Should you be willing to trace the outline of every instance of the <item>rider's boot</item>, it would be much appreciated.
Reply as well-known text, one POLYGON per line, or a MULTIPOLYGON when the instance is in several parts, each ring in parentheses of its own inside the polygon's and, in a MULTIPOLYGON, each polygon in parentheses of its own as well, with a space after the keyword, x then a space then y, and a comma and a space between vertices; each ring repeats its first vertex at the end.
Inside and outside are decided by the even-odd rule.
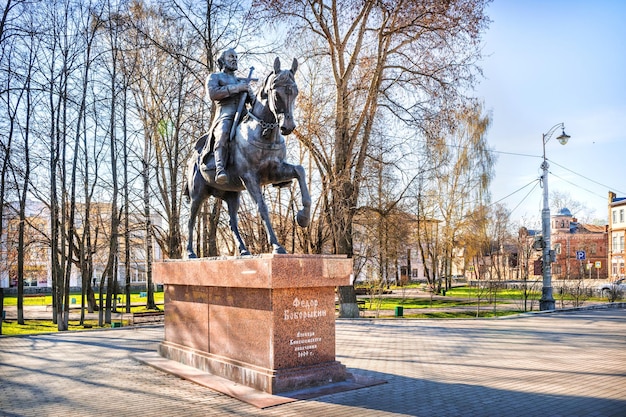
POLYGON ((215 177, 215 183, 222 185, 228 183, 228 177, 226 173, 224 168, 225 156, 225 148, 221 146, 214 149, 214 153, 215 163, 216 168, 215 177))

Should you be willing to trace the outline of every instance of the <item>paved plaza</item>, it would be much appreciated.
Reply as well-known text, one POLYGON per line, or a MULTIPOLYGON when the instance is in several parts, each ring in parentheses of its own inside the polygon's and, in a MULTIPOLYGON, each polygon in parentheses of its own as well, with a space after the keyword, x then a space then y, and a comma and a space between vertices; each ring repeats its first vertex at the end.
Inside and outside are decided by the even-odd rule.
POLYGON ((143 327, 0 338, 0 416, 324 416, 598 416, 626 416, 626 309, 594 309, 544 314, 530 314, 498 319, 463 320, 337 320, 337 358, 351 373, 386 380, 384 384, 261 409, 182 379, 161 372, 132 359, 133 355, 155 351, 163 336, 163 326, 143 327))

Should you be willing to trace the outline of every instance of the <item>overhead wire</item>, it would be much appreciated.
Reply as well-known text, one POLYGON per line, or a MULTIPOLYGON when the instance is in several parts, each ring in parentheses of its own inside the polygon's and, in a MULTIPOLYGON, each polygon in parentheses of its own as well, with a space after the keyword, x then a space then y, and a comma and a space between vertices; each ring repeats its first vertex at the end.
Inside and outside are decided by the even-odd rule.
MULTIPOLYGON (((559 167, 569 172, 579 176, 584 179, 588 181, 596 184, 623 195, 626 194, 626 192, 621 191, 617 189, 614 187, 610 187, 606 185, 589 178, 570 169, 558 163, 551 160, 550 161, 550 162, 559 167)), ((572 184, 577 186, 579 185, 577 184, 572 184)))
MULTIPOLYGON (((620 190, 615 187, 612 187, 594 180, 586 176, 572 170, 552 160, 546 159, 551 163, 561 168, 590 182, 625 196, 626 192, 620 190)), ((539 155, 526 154, 522 153, 502 151, 491 149, 490 152, 497 154, 542 159, 543 157, 539 155)), ((534 182, 535 182, 535 186, 530 191, 524 198, 511 212, 518 208, 521 204, 530 194, 535 188, 539 180, 539 179, 526 185, 506 196, 491 204, 496 204, 510 197, 520 191, 534 182)), ((557 175, 550 171, 551 174, 563 181, 593 195, 602 198, 606 197, 583 187, 579 184, 573 183, 557 175)), ((470 147, 457 144, 446 144, 447 147, 461 149, 470 147)), ((386 134, 383 136, 392 137, 392 135, 386 134)), ((419 140, 422 142, 427 142, 424 140, 419 140)))
POLYGON ((569 184, 577 187, 578 188, 588 192, 597 196, 601 198, 604 198, 604 196, 598 194, 581 186, 578 184, 572 182, 555 174, 551 171, 550 170, 550 174, 555 177, 569 184))
MULTIPOLYGON (((494 205, 510 197, 515 194, 534 183, 535 185, 536 186, 538 182, 538 179, 536 179, 513 192, 502 198, 490 204, 490 205, 494 205)), ((535 187, 534 186, 531 190, 532 193, 532 191, 535 187)), ((524 199, 529 195, 527 194, 525 198, 524 199)))
MULTIPOLYGON (((511 214, 518 208, 519 208, 522 203, 527 199, 537 186, 540 182, 538 178, 537 180, 534 181, 534 185, 519 203, 511 210, 510 209, 510 214, 511 214)), ((533 183, 528 183, 531 184, 533 183)))

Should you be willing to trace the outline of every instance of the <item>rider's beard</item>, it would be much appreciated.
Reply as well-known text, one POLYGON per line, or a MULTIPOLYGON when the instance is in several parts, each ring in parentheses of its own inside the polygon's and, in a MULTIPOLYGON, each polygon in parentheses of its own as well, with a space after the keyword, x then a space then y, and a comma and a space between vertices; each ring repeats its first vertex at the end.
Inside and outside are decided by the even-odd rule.
POLYGON ((225 64, 225 69, 229 70, 230 71, 235 71, 238 69, 238 65, 236 61, 234 62, 230 62, 226 61, 225 64))

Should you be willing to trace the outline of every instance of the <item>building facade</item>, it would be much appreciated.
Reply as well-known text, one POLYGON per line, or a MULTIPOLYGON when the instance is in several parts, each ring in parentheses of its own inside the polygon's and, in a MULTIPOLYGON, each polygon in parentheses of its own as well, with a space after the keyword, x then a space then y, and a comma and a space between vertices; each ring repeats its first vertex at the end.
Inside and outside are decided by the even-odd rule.
POLYGON ((606 278, 607 274, 608 240, 608 227, 579 223, 567 208, 562 208, 558 214, 551 217, 552 246, 556 256, 556 261, 552 265, 552 275, 554 279, 606 278))
POLYGON ((608 198, 608 242, 609 252, 608 256, 609 270, 609 279, 615 279, 626 276, 624 253, 624 244, 626 232, 626 197, 617 197, 614 192, 609 191, 608 198))
MULTIPOLYGON (((26 207, 26 216, 24 224, 24 263, 23 278, 25 287, 52 287, 50 235, 50 213, 48 207, 39 202, 29 201, 26 207)), ((78 205, 75 221, 75 234, 80 236, 86 224, 91 224, 93 239, 93 276, 89 278, 93 286, 99 282, 106 268, 109 247, 111 215, 110 203, 91 203, 90 222, 86 222, 80 215, 84 206, 78 205)), ((5 206, 3 222, 6 226, 0 239, 0 287, 7 288, 16 287, 18 283, 18 234, 20 221, 15 204, 5 206)), ((131 215, 129 229, 129 281, 133 284, 141 284, 146 282, 146 232, 141 214, 131 215)), ((123 285, 126 281, 125 254, 125 239, 120 235, 115 275, 119 284, 123 285)), ((70 287, 80 287, 82 282, 80 269, 73 264, 70 276, 70 287)), ((160 248, 153 238, 153 261, 162 259, 160 248)), ((151 221, 153 225, 160 225, 160 218, 154 215, 151 221)))

